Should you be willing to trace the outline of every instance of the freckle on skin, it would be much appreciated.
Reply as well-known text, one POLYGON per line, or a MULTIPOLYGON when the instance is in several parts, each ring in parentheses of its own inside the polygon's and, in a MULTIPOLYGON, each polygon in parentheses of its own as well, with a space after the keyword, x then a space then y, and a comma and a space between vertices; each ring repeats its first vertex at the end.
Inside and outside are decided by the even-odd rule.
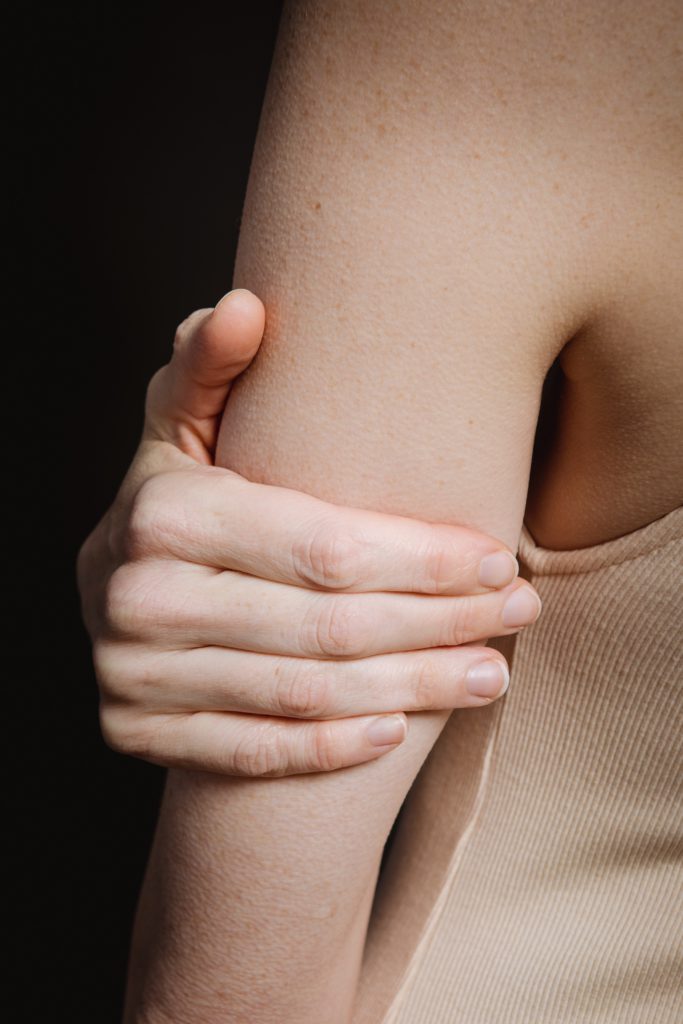
POLYGON ((321 209, 321 204, 320 202, 316 202, 313 207, 316 211, 321 209))

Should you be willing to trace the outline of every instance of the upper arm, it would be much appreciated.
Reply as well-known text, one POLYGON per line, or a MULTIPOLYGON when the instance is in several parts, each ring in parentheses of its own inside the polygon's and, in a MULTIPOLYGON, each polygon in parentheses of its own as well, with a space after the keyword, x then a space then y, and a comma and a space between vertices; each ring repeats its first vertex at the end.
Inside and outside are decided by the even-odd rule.
POLYGON ((578 180, 582 171, 565 108, 577 99, 566 96, 566 82, 552 78, 522 5, 510 25, 504 4, 438 13, 415 3, 335 3, 293 4, 287 13, 269 87, 245 208, 235 282, 262 296, 268 312, 266 336, 258 357, 234 390, 219 449, 221 460, 248 476, 309 491, 330 500, 444 521, 474 524, 515 546, 521 524, 542 381, 553 358, 587 315, 596 285, 574 225, 585 212, 578 180), (578 198, 566 195, 572 181, 578 198))
POLYGON ((660 250, 673 256, 681 159, 680 72, 675 61, 678 5, 665 0, 650 4, 549 0, 465 0, 438 6, 427 0, 320 0, 295 2, 286 8, 249 182, 235 280, 263 298, 268 312, 267 334, 256 359, 233 393, 219 449, 220 458, 249 476, 310 491, 329 500, 478 526, 515 546, 524 509, 542 383, 550 365, 571 338, 597 336, 611 317, 616 335, 626 334, 614 317, 647 275, 676 280, 660 250))
MULTIPOLYGON (((286 10, 254 159, 243 221, 235 284, 250 288, 266 302, 266 338, 255 362, 233 389, 219 445, 218 460, 249 478, 304 490, 336 502, 480 528, 516 547, 524 508, 541 390, 546 371, 566 339, 583 324, 604 285, 599 254, 609 230, 598 205, 586 210, 601 187, 589 151, 602 115, 591 97, 611 72, 581 58, 592 8, 582 4, 583 28, 567 24, 565 5, 443 5, 328 0, 293 4, 286 10)), ((340 1021, 347 1010, 382 845, 403 797, 443 724, 444 715, 414 715, 403 747, 379 761, 330 775, 265 781, 175 779, 166 815, 188 808, 193 824, 175 842, 181 864, 201 864, 196 900, 219 952, 210 961, 219 978, 226 947, 237 947, 251 1020, 260 997, 273 1004, 273 1019, 317 1019, 333 993, 340 1021), (269 979, 250 974, 250 956, 268 951, 269 979)))

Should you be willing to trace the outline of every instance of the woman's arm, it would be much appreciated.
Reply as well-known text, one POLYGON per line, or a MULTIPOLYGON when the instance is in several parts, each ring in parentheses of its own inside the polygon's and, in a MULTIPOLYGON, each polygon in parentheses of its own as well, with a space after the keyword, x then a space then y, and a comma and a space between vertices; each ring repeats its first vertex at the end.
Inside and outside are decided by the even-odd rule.
MULTIPOLYGON (((471 524, 515 547, 520 530, 542 381, 562 342, 584 323, 599 288, 584 231, 576 229, 581 211, 566 193, 569 172, 579 195, 584 173, 577 150, 591 145, 579 108, 595 88, 589 69, 554 62, 554 44, 581 53, 581 31, 563 23, 562 5, 516 6, 512 23, 509 5, 330 2, 290 5, 283 23, 256 152, 242 228, 236 282, 263 297, 268 315, 267 335, 255 363, 236 386, 225 420, 218 461, 251 479, 293 487, 333 501, 444 522, 471 524)), ((348 1021, 382 846, 404 796, 444 723, 443 713, 410 716, 408 740, 382 760, 332 774, 255 782, 171 772, 144 890, 133 951, 128 1020, 333 1023, 348 1021)), ((348 604, 334 619, 311 619, 309 637, 340 654, 355 654, 363 644, 362 603, 348 604)), ((537 610, 533 598, 525 609, 521 589, 498 633, 532 620, 537 610)), ((468 636, 466 616, 443 624, 441 644, 455 644, 468 636)), ((339 549, 352 573, 354 545, 339 549)))
POLYGON ((499 591, 516 578, 517 562, 499 541, 473 530, 334 505, 300 492, 256 483, 212 464, 229 386, 254 356, 263 333, 265 310, 253 293, 238 289, 225 296, 213 310, 197 310, 177 330, 172 359, 153 378, 148 389, 142 440, 114 502, 85 543, 78 559, 78 579, 100 692, 100 718, 103 735, 113 749, 169 767, 244 776, 330 771, 378 757, 392 749, 380 727, 388 719, 399 743, 405 736, 405 718, 396 712, 479 707, 502 695, 508 672, 503 659, 474 644, 447 652, 432 649, 443 594, 450 595, 454 605, 470 596, 488 594, 472 636, 479 641, 498 623, 499 591), (364 659, 323 663, 297 646, 297 625, 333 583, 334 570, 318 557, 351 531, 364 537, 363 566, 355 586, 372 593, 366 621, 373 637, 364 659), (419 682, 427 670, 433 679, 446 654, 450 671, 427 693, 419 682), (397 628, 402 609, 415 609, 415 594, 421 594, 419 618, 412 614, 410 631, 397 628), (259 756, 278 734, 277 764, 259 756), (393 653, 385 654, 387 639, 394 641, 393 653))

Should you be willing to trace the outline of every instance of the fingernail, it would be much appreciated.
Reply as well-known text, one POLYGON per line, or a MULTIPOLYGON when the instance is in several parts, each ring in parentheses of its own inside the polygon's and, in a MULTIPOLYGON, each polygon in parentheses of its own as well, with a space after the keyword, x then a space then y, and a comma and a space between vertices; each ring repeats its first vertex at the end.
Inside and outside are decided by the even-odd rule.
POLYGON ((509 684, 509 672, 507 666, 503 662, 491 660, 483 662, 471 667, 466 674, 466 689, 473 696, 492 699, 505 693, 509 684))
POLYGON ((241 288, 233 288, 222 296, 215 305, 217 306, 225 300, 241 292, 245 292, 248 290, 241 288))
POLYGON ((517 560, 510 552, 502 551, 485 556, 479 564, 479 583, 484 586, 495 588, 503 587, 513 581, 518 574, 519 568, 517 560))
POLYGON ((541 600, 531 586, 523 585, 512 593, 504 606, 502 616, 503 625, 507 628, 520 628, 535 622, 541 612, 541 600))
POLYGON ((370 724, 366 731, 366 735, 371 744, 378 746, 395 745, 401 743, 405 738, 407 731, 406 723, 404 719, 396 715, 392 715, 376 719, 370 724))

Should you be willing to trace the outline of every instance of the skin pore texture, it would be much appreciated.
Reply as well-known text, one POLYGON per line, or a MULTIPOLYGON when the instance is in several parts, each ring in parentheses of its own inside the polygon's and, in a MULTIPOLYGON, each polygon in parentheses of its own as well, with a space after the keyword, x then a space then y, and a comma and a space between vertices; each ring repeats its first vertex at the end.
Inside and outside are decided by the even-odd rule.
MULTIPOLYGON (((581 548, 639 528, 680 503, 676 442, 681 422, 680 325, 683 318, 680 172, 683 156, 677 5, 621 3, 394 3, 292 3, 285 12, 255 153, 240 240, 234 285, 252 289, 267 306, 266 337, 255 361, 232 390, 216 460, 252 480, 291 487, 337 503, 476 527, 516 547, 525 510, 543 383, 558 356, 557 386, 542 414, 549 450, 534 466, 526 520, 539 544, 581 548)), ((171 771, 141 902, 133 948, 127 1021, 333 1023, 349 1021, 382 848, 401 803, 447 718, 445 713, 410 714, 407 740, 379 761, 328 774, 256 781, 171 771)))

